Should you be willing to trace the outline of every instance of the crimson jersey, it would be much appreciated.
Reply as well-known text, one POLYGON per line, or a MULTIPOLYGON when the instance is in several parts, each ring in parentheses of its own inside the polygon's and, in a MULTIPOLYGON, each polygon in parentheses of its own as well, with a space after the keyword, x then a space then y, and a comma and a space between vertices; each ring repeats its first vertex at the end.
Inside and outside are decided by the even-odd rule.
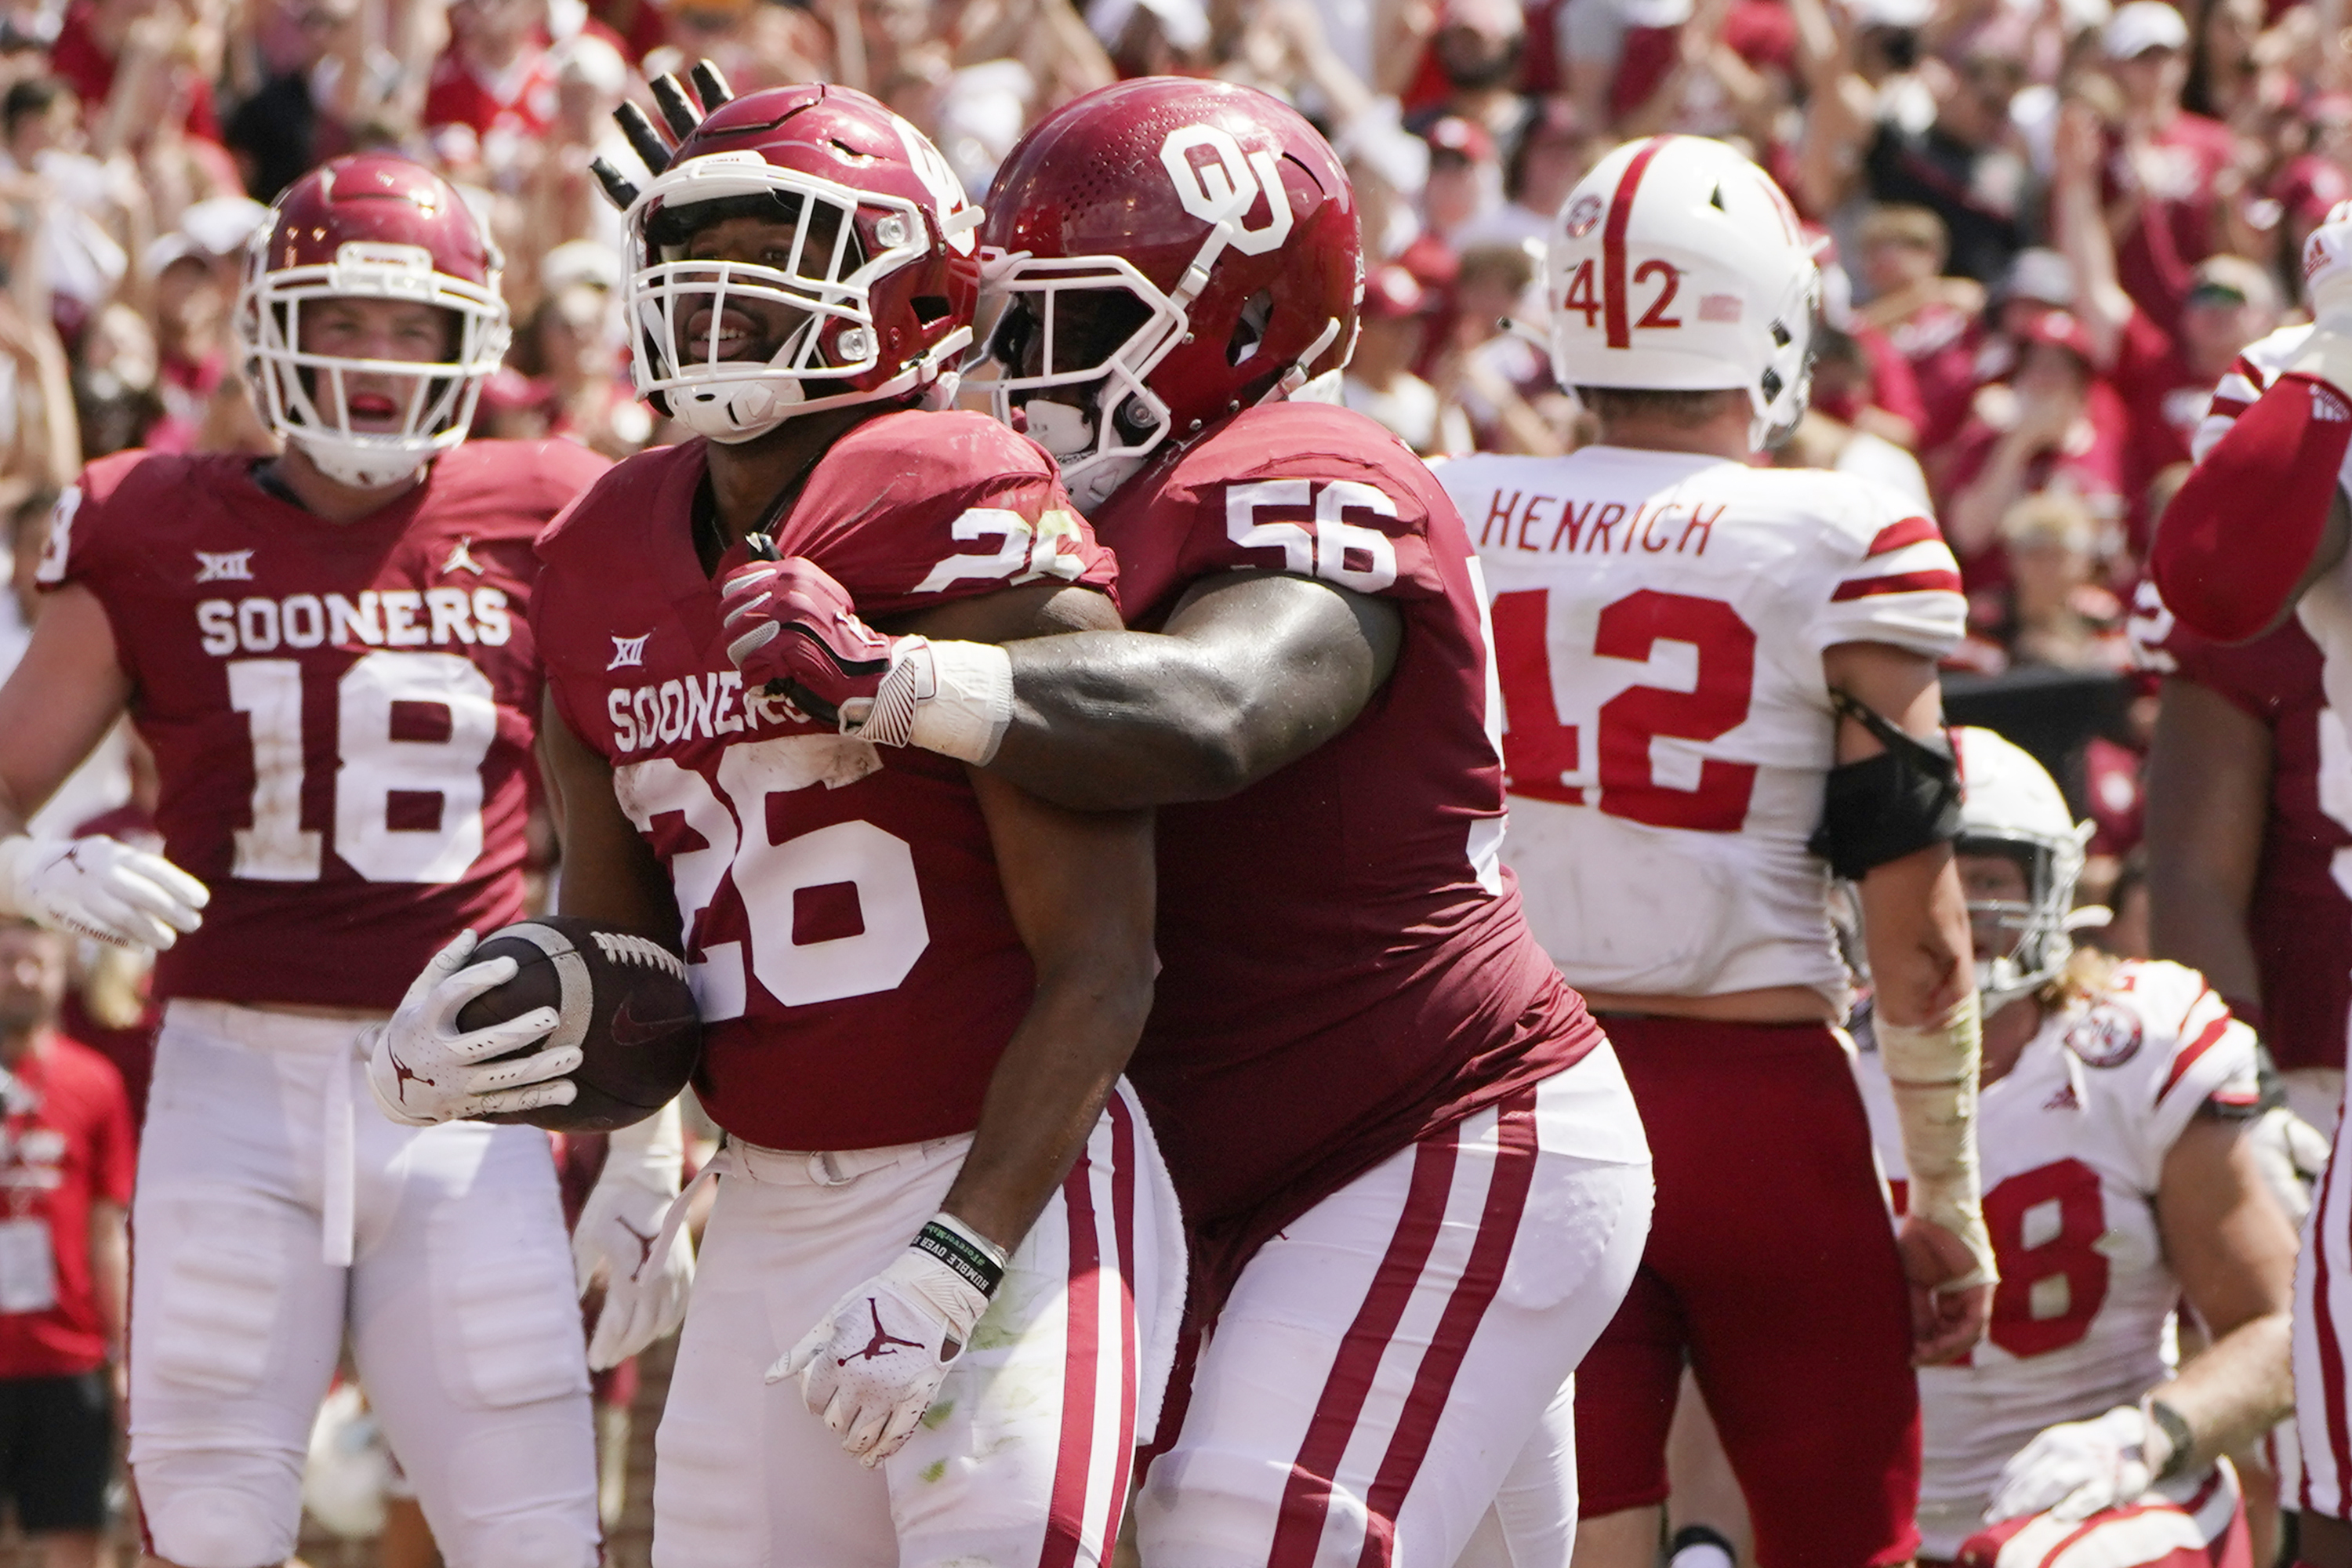
POLYGON ((1601 1035, 1523 923, 1517 888, 1498 864, 1505 816, 1496 702, 1479 571, 1459 515, 1424 464, 1368 417, 1320 404, 1276 403, 1250 409, 1128 482, 1094 518, 1120 563, 1123 600, 1138 626, 1157 626, 1190 584, 1229 571, 1290 572, 1393 603, 1405 628, 1393 673, 1352 725, 1324 745, 1230 799, 1166 807, 1159 813, 1158 997, 1129 1073, 1151 1113, 1189 1218, 1213 1247, 1222 1237, 1242 1256, 1272 1229, 1410 1142, 1573 1063, 1601 1035))
POLYGON ((583 447, 555 442, 472 442, 436 458, 423 483, 357 522, 333 524, 259 485, 252 457, 123 453, 94 462, 59 503, 37 581, 86 585, 105 609, 132 691, 130 710, 161 775, 156 821, 169 858, 211 888, 203 926, 158 958, 156 995, 390 1010, 430 958, 460 927, 487 931, 520 915, 529 774, 541 674, 526 616, 537 571, 531 539, 606 463, 583 447))
POLYGON ((2219 645, 2176 620, 2150 580, 2139 585, 2131 627, 2136 655, 2143 667, 2206 687, 2271 731, 2273 746, 2268 810, 2257 877, 2245 916, 2261 982, 2263 1041, 2282 1068, 2343 1067, 2347 1016, 2352 1016, 2352 900, 2344 879, 2352 879, 2352 802, 2340 799, 2322 771, 2323 757, 2352 755, 2340 715, 2326 704, 2319 647, 2296 618, 2246 644, 2219 645))
MULTIPOLYGON (((719 583, 749 557, 739 543, 706 575, 693 542, 707 448, 699 439, 626 459, 540 540, 545 570, 533 612, 555 704, 571 730, 613 765, 615 795, 672 879, 705 1033, 698 1089, 718 1124, 752 1143, 795 1151, 879 1147, 970 1131, 1002 1048, 1029 1005, 1034 972, 1005 908, 988 829, 961 763, 910 748, 882 751, 812 721, 786 701, 744 691, 720 626, 719 583)), ((866 420, 833 445, 773 534, 781 554, 810 558, 845 586, 866 616, 884 618, 1047 578, 1108 588, 1116 569, 1069 507, 1048 457, 980 414, 898 412, 866 420)))

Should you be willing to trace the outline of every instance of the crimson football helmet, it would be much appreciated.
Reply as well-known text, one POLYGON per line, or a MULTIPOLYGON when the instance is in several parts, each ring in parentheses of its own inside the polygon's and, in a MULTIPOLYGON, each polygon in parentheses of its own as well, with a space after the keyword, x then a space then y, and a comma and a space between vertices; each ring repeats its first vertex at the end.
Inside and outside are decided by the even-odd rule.
POLYGON ((1119 82, 1075 100, 1036 125, 1009 154, 989 195, 982 255, 984 295, 1003 306, 989 345, 1003 374, 991 385, 999 419, 1023 407, 1028 434, 1057 455, 1066 486, 1083 509, 1099 502, 1166 439, 1186 440, 1213 421, 1344 365, 1352 351, 1364 273, 1355 196, 1337 156, 1302 115, 1262 91, 1222 82, 1165 77, 1119 82), (1076 404, 1040 395, 1059 388, 1086 388, 1076 404))
POLYGON ((502 361, 509 338, 508 310, 498 288, 501 257, 457 191, 436 174, 398 156, 372 152, 337 159, 311 172, 288 189, 251 244, 236 317, 265 418, 278 435, 300 449, 331 479, 364 489, 394 484, 465 437, 482 387, 502 361), (353 297, 421 302, 449 311, 457 326, 446 358, 429 363, 329 356, 301 348, 303 306, 323 299, 353 297), (347 375, 394 378, 409 385, 395 431, 354 430, 346 397, 347 375))
POLYGON ((906 396, 941 380, 970 343, 979 276, 975 233, 981 219, 944 158, 920 132, 865 92, 822 83, 755 91, 720 106, 697 125, 627 212, 633 261, 624 302, 635 332, 636 388, 698 434, 720 442, 748 441, 798 413, 906 396), (776 266, 688 258, 695 231, 737 216, 793 225, 793 237, 776 266), (773 353, 759 361, 724 358, 741 324, 725 309, 730 297, 787 308, 800 319, 773 353))

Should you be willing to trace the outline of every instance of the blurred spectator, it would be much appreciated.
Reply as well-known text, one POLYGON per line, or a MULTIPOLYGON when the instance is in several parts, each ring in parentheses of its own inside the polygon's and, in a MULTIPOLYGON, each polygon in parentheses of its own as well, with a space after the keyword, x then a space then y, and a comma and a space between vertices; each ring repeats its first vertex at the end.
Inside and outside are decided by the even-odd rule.
POLYGON ((1522 244, 1474 247, 1463 253, 1453 289, 1455 315, 1450 328, 1451 340, 1433 355, 1432 380, 1446 401, 1462 411, 1475 449, 1559 456, 1569 449, 1565 427, 1573 416, 1573 404, 1554 387, 1548 353, 1517 331, 1504 330, 1505 320, 1528 314, 1540 267, 1535 246, 1522 244))
POLYGON ((1774 456, 1782 466, 1823 468, 1872 479, 1905 493, 1924 510, 1930 505, 1928 487, 1919 463, 1908 449, 1882 432, 1889 420, 1885 411, 1871 405, 1873 365, 1860 341, 1826 324, 1816 327, 1814 358, 1815 397, 1790 446, 1774 456))
POLYGON ((2083 501, 2074 495, 2056 491, 2028 496, 2012 506, 2001 521, 2001 538, 2007 559, 2011 600, 2007 640, 2014 666, 2085 670, 2120 670, 2128 661, 2128 648, 2122 637, 2122 606, 2114 595, 2095 580, 2099 560, 2100 529, 2083 501))
POLYGON ((546 0, 453 0, 447 10, 452 40, 433 69, 424 111, 427 127, 462 126, 477 139, 484 163, 493 170, 513 165, 522 145, 541 137, 553 121, 558 105, 554 63, 550 58, 545 29, 546 0))
POLYGON ((0 923, 0 1489, 12 1497, 20 1527, 42 1545, 47 1568, 95 1568, 107 1508, 127 1315, 127 1218, 136 1146, 121 1080, 106 1059, 58 1032, 56 1023, 67 985, 69 938, 14 920, 0 923))
POLYGON ((1552 98, 1538 100, 1517 132, 1503 174, 1507 202, 1465 223, 1448 237, 1457 248, 1533 240, 1543 245, 1563 202, 1591 162, 1592 139, 1576 108, 1567 99, 1552 98))
POLYGON ((1464 231, 1503 205, 1501 167, 1494 137, 1478 122, 1450 115, 1435 121, 1428 130, 1429 163, 1422 196, 1422 221, 1424 230, 1457 249, 1465 244, 1464 231))
POLYGON ((50 68, 72 86, 88 114, 94 116, 109 106, 119 73, 128 65, 141 91, 131 95, 135 113, 152 121, 159 112, 194 135, 216 143, 222 139, 211 80, 201 71, 202 52, 188 37, 188 19, 177 0, 83 0, 68 8, 50 55, 50 68))
POLYGON ((2005 584, 2006 560, 1999 546, 2003 521, 2020 500, 2045 490, 2062 490, 2074 497, 2102 531, 2101 543, 2123 516, 2123 477, 2127 433, 2112 395, 2095 401, 2092 342, 2080 322, 2065 310, 2044 310, 2029 318, 2020 338, 2018 363, 2011 379, 1980 391, 1970 419, 1953 444, 1944 475, 1942 520, 1972 596, 2005 584))
POLYGON ((1857 231, 1861 279, 1870 298, 1855 310, 1856 320, 1883 334, 1910 370, 1923 412, 1916 447, 1924 452, 1940 448, 1964 424, 1976 386, 1977 322, 1986 298, 1982 284, 1941 274, 1950 248, 1944 222, 1930 207, 1879 205, 1868 210, 1857 231))
POLYGON ((2164 0, 2132 0, 2116 12, 2102 33, 2102 49, 2122 105, 2119 121, 2110 128, 2103 196, 2116 242, 2120 284, 2151 318, 2162 323, 2175 320, 2189 289, 2189 268, 2216 247, 2215 207, 2221 177, 2232 164, 2236 143, 2225 126, 2180 106, 2188 70, 2188 28, 2180 14, 2164 0))
POLYGON ((1988 283, 2000 274, 2011 257, 2025 243, 2033 216, 2032 174, 2010 118, 2010 104, 2024 79, 2021 62, 2003 54, 1981 51, 1948 67, 1936 60, 1922 74, 1936 102, 1935 121, 1922 131, 1909 131, 1895 121, 1882 121, 1865 157, 1869 192, 1875 201, 1927 206, 1943 220, 1949 237, 1948 271, 1988 283))
POLYGON ((1405 268, 1392 264, 1375 268, 1366 280, 1359 342, 1341 383, 1344 405, 1376 420, 1421 455, 1429 456, 1471 450, 1468 428, 1460 410, 1445 406, 1435 389, 1410 370, 1422 353, 1430 296, 1405 268))
POLYGON ((1437 27, 1430 41, 1425 76, 1409 100, 1416 111, 1416 125, 1450 114, 1478 124, 1497 139, 1512 134, 1526 112, 1513 86, 1525 43, 1526 16, 1515 0, 1440 0, 1437 27))

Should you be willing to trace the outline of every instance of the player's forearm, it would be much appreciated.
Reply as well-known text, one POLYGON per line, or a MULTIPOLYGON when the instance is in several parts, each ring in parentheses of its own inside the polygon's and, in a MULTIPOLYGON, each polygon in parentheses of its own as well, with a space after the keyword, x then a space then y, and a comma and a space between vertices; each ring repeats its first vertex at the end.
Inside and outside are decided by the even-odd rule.
POLYGON ((2152 957, 2173 961, 2200 971, 2232 1008, 2263 1000, 2259 969, 2244 918, 2246 901, 2242 890, 2195 861, 2171 858, 2160 851, 2150 855, 2148 882, 2149 949, 2152 957))
POLYGON ((973 1144, 941 1207, 1009 1252, 1016 1248, 1082 1151, 1139 1036, 1152 999, 1152 961, 1147 952, 1074 957, 1040 981, 1030 1009, 1005 1048, 986 1092, 973 1144))
POLYGON ((2294 1404, 2291 1358, 2291 1313, 2283 1310, 2252 1319, 2228 1331, 2188 1363, 2178 1375, 2151 1391, 2151 1398, 2170 1406, 2186 1422, 2192 1437, 2191 1458, 2180 1468, 2198 1471, 2226 1452, 2261 1436, 2291 1412, 2294 1404))
POLYGON ((125 1209, 120 1205, 101 1200, 92 1204, 89 1219, 91 1274, 95 1304, 110 1358, 119 1362, 127 1344, 130 1261, 125 1209))
POLYGON ((1879 1017, 1916 1026, 1942 1016, 1974 989, 1975 981, 1965 901, 1948 845, 1934 845, 1873 869, 1858 883, 1875 1006, 1879 1017))

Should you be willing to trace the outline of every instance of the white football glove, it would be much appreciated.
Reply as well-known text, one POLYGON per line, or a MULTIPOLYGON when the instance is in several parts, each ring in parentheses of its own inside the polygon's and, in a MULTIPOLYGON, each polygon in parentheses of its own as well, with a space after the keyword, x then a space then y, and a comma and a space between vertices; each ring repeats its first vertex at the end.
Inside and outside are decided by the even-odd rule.
POLYGON ((605 1279, 605 1294, 588 1348, 588 1365, 598 1372, 615 1365, 677 1329, 685 1316, 694 1269, 692 1243, 681 1227, 661 1258, 653 1255, 670 1207, 679 1193, 683 1156, 682 1114, 675 1100, 649 1120, 610 1133, 605 1163, 572 1231, 572 1250, 579 1290, 584 1296, 600 1275, 605 1279))
POLYGON ((2081 1520, 2107 1508, 2134 1501, 2152 1486, 2171 1456, 2171 1444, 2137 1405, 2123 1405, 2092 1420, 2052 1426, 2040 1433, 2004 1465, 1985 1517, 1988 1523, 2044 1512, 2063 1521, 2081 1520))
POLYGON ((467 1003, 515 976, 516 962, 504 957, 467 966, 478 938, 467 930, 439 952, 413 983, 390 1022, 372 1026, 368 1077, 372 1093, 385 1115, 395 1121, 415 1126, 570 1103, 577 1089, 564 1076, 581 1064, 584 1055, 577 1046, 541 1051, 506 1062, 488 1060, 530 1046, 555 1029, 560 1017, 553 1008, 541 1008, 469 1033, 457 1032, 456 1016, 467 1003))
POLYGON ((770 1384, 798 1376, 806 1405, 843 1438, 841 1447, 870 1470, 903 1447, 936 1396, 954 1359, 961 1353, 1003 1275, 1007 1254, 944 1212, 924 1226, 913 1243, 883 1273, 849 1291, 765 1376, 770 1384))
POLYGON ((2306 238, 2302 258, 2306 296, 2314 316, 2314 329, 2288 369, 2322 378, 2352 395, 2352 202, 2339 203, 2306 238))
POLYGON ((69 840, 35 838, 20 835, 0 838, 0 911, 121 947, 171 948, 180 935, 196 931, 210 894, 205 885, 166 859, 101 835, 69 840))

